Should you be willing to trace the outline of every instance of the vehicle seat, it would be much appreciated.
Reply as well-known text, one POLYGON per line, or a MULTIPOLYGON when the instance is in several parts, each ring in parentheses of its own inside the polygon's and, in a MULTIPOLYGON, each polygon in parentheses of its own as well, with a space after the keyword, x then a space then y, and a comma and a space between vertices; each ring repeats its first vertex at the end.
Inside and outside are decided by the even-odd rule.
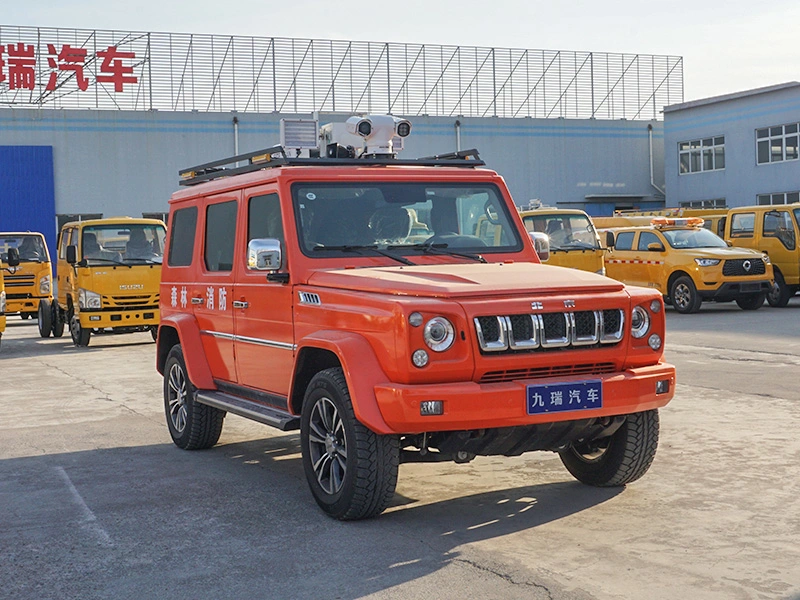
POLYGON ((369 227, 376 242, 398 242, 406 239, 410 233, 412 225, 412 221, 410 213, 404 208, 398 205, 389 205, 379 208, 374 212, 369 221, 369 227))

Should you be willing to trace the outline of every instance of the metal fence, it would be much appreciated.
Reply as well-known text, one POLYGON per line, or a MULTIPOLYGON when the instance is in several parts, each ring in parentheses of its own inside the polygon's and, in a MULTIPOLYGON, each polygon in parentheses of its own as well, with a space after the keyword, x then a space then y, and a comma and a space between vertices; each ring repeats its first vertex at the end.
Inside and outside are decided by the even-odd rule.
POLYGON ((0 26, 0 106, 116 110, 223 111, 298 113, 325 112, 376 112, 406 115, 497 117, 636 119, 659 118, 663 106, 683 102, 683 59, 675 56, 515 49, 346 41, 0 26))

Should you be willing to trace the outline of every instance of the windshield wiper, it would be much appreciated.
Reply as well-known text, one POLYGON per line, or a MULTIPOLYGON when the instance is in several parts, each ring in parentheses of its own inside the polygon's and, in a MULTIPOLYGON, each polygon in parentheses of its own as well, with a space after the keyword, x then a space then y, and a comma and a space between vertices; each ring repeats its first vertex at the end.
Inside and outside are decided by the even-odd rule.
POLYGON ((162 264, 162 260, 157 260, 149 258, 124 258, 123 261, 127 264, 128 261, 144 261, 146 265, 147 264, 158 264, 158 265, 162 264))
POLYGON ((116 265, 123 266, 130 268, 132 268, 132 265, 122 262, 118 260, 100 257, 93 257, 91 258, 86 258, 81 261, 83 264, 77 266, 89 266, 89 261, 100 261, 112 263, 116 265))
POLYGON ((447 249, 448 245, 447 243, 439 243, 431 244, 427 242, 406 246, 389 246, 388 249, 403 247, 410 247, 416 249, 422 250, 423 253, 427 254, 446 255, 460 257, 469 259, 483 263, 487 263, 486 259, 482 256, 478 254, 466 253, 447 249))
MULTIPOLYGON (((349 252, 363 253, 363 251, 371 251, 406 265, 414 266, 416 264, 405 257, 403 257, 379 248, 375 245, 349 245, 329 246, 319 245, 319 244, 313 247, 313 251, 321 251, 325 250, 349 252)), ((393 247, 388 247, 386 248, 390 249, 393 247)))
POLYGON ((575 248, 597 250, 595 249, 599 249, 595 246, 586 242, 578 241, 574 241, 563 244, 561 244, 557 247, 550 247, 555 250, 567 248, 575 248))

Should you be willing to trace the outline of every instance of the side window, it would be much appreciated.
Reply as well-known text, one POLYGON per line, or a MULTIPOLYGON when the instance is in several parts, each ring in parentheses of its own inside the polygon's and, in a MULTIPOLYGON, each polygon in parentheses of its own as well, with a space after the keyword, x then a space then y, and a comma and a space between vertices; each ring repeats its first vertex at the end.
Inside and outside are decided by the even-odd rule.
POLYGON ((72 233, 72 229, 66 229, 61 232, 59 243, 59 254, 58 252, 59 259, 64 260, 66 259, 66 249, 70 242, 69 242, 72 233))
POLYGON ((187 266, 191 265, 194 248, 198 212, 197 207, 188 207, 188 208, 176 210, 173 214, 170 229, 170 237, 168 261, 168 266, 187 266))
POLYGON ((231 271, 233 266, 234 244, 235 237, 237 210, 237 201, 233 200, 210 205, 206 209, 205 244, 205 250, 204 257, 207 270, 212 271, 231 271))
POLYGON ((796 246, 795 235, 792 221, 790 215, 787 211, 769 211, 764 214, 763 233, 763 237, 776 237, 789 250, 794 250, 796 246))
POLYGON ((277 239, 283 244, 284 240, 284 235, 281 217, 281 209, 278 195, 273 193, 268 195, 252 197, 249 201, 248 206, 248 235, 247 240, 268 238, 277 239))
POLYGON ((632 250, 633 244, 634 232, 622 232, 617 234, 615 244, 615 250, 632 250))
POLYGON ((659 244, 663 246, 663 244, 656 234, 649 232, 645 231, 640 233, 638 244, 638 251, 647 251, 649 244, 655 243, 659 244))
POLYGON ((735 213, 731 218, 730 236, 733 238, 740 238, 753 237, 754 231, 755 213, 735 213))

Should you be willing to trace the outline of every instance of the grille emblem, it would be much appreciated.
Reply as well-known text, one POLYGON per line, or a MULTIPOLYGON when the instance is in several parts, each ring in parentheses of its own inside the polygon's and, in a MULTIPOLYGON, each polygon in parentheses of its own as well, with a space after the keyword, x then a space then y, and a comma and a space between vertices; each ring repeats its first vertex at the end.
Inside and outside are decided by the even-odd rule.
POLYGON ((542 310, 543 308, 543 303, 541 302, 535 301, 531 303, 531 309, 534 310, 542 310))
POLYGON ((575 306, 575 301, 573 300, 564 300, 564 302, 563 303, 565 308, 574 308, 575 306))
POLYGON ((751 269, 752 265, 750 260, 745 260, 742 265, 744 270, 748 273, 751 269))

